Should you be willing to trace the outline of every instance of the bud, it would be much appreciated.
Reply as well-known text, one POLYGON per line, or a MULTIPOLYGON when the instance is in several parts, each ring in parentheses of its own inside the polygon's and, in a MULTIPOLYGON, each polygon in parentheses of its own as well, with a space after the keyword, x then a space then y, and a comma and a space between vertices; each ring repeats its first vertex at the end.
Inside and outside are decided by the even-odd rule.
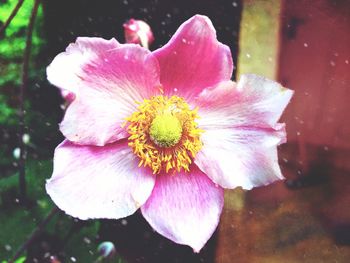
POLYGON ((104 241, 106 242, 103 242, 98 246, 97 250, 101 258, 105 258, 105 259, 114 257, 116 253, 115 247, 113 243, 109 241, 104 241))
POLYGON ((61 89, 61 94, 63 98, 64 98, 67 103, 71 103, 75 98, 75 94, 72 92, 67 90, 61 89))
POLYGON ((148 49, 149 45, 154 41, 154 37, 150 27, 147 23, 141 20, 130 19, 125 23, 123 24, 126 43, 132 43, 139 44, 144 47, 148 49))

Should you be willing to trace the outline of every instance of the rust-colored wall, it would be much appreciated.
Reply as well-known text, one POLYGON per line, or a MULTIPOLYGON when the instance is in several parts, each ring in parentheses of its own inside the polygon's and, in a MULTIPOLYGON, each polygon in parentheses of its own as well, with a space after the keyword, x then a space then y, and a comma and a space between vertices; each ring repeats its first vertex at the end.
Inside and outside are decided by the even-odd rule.
POLYGON ((288 138, 289 142, 298 141, 302 135, 304 142, 335 148, 350 149, 350 123, 349 119, 350 103, 350 1, 344 0, 318 0, 314 1, 304 0, 284 1, 282 16, 282 34, 280 56, 279 79, 285 86, 295 90, 296 92, 292 102, 284 115, 284 119, 287 123, 288 138))

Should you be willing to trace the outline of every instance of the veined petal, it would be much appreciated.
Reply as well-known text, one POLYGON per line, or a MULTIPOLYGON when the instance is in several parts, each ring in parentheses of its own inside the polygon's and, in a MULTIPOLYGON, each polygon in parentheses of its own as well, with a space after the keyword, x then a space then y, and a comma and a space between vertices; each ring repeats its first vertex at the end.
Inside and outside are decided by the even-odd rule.
POLYGON ((251 74, 241 75, 241 77, 237 84, 231 81, 222 82, 214 88, 210 88, 203 90, 196 100, 195 105, 198 107, 201 118, 199 121, 202 128, 212 129, 226 127, 252 126, 257 127, 272 127, 276 124, 293 95, 293 91, 283 87, 278 83, 260 76, 251 74))
POLYGON ((121 46, 116 39, 106 40, 102 38, 92 37, 78 37, 75 43, 72 43, 67 47, 65 52, 58 54, 47 68, 47 77, 50 83, 62 89, 63 95, 64 97, 71 93, 76 94, 80 81, 79 76, 75 73, 79 72, 82 66, 108 50, 117 48, 121 46))
POLYGON ((143 205, 151 193, 155 182, 155 177, 147 170, 138 167, 138 161, 127 145, 127 141, 122 141, 102 147, 92 146, 78 146, 66 140, 57 147, 55 151, 54 162, 54 169, 52 177, 47 181, 46 187, 47 192, 58 207, 70 215, 81 219, 98 218, 105 218, 116 219, 128 216, 132 214, 142 205, 143 205))
POLYGON ((234 188, 240 186, 245 189, 250 189, 255 187, 269 184, 279 179, 283 179, 278 163, 277 150, 277 145, 281 142, 285 140, 285 133, 283 129, 276 129, 240 128, 234 129, 206 130, 202 135, 203 149, 196 155, 195 162, 199 168, 204 172, 216 183, 225 188, 234 188))
POLYGON ((230 79, 233 71, 233 64, 231 54, 229 47, 219 42, 216 37, 216 32, 209 18, 200 15, 196 15, 184 23, 180 27, 168 43, 163 47, 153 52, 159 61, 161 73, 160 74, 161 81, 166 95, 178 94, 189 100, 205 88, 215 85, 221 81, 230 79))
POLYGON ((282 87, 277 83, 254 75, 244 75, 236 86, 234 82, 224 82, 214 88, 204 90, 197 99, 196 104, 199 108, 200 119, 198 121, 199 128, 205 130, 201 137, 203 143, 203 147, 196 157, 195 162, 201 170, 207 174, 214 182, 226 188, 232 188, 240 186, 246 189, 267 184, 283 178, 278 164, 277 145, 286 141, 284 124, 276 123, 292 96, 293 92, 282 87))
POLYGON ((156 184, 149 199, 141 208, 142 214, 149 223, 157 232, 173 241, 177 243, 191 246, 195 252, 199 252, 214 232, 218 224, 224 201, 223 196, 223 190, 220 186, 216 186, 211 180, 194 165, 189 173, 184 172, 172 175, 170 174, 162 174, 157 177, 156 184))
POLYGON ((100 43, 87 38, 83 40, 79 38, 77 43, 69 47, 66 52, 57 56, 48 69, 48 78, 54 84, 62 88, 75 92, 75 98, 68 108, 59 129, 67 139, 78 144, 87 145, 96 145, 101 146, 126 137, 127 133, 121 127, 125 120, 137 107, 137 103, 158 93, 159 83, 159 68, 157 60, 149 51, 136 45, 130 44, 119 45, 115 48, 101 47, 100 43), (58 75, 52 75, 55 70, 61 71, 58 75), (59 76, 66 81, 58 80, 59 76), (65 67, 69 62, 73 65, 65 67))

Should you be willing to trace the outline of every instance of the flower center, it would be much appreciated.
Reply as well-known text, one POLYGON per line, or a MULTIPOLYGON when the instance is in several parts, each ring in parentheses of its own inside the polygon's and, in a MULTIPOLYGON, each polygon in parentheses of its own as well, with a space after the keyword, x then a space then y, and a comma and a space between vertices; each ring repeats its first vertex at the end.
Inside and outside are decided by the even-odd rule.
POLYGON ((181 169, 188 171, 194 157, 202 147, 202 143, 200 140, 200 136, 203 131, 199 129, 195 119, 198 118, 197 110, 192 110, 183 98, 176 96, 169 97, 163 96, 155 96, 150 99, 142 101, 138 108, 131 116, 127 118, 127 130, 130 135, 128 139, 129 141, 128 145, 132 148, 135 155, 140 159, 139 166, 151 167, 153 174, 158 174, 162 172, 181 171, 181 169))
POLYGON ((182 133, 182 125, 178 119, 172 114, 167 113, 155 117, 152 122, 150 127, 149 134, 152 141, 157 145, 161 147, 169 147, 173 146, 178 143, 181 137, 182 133))

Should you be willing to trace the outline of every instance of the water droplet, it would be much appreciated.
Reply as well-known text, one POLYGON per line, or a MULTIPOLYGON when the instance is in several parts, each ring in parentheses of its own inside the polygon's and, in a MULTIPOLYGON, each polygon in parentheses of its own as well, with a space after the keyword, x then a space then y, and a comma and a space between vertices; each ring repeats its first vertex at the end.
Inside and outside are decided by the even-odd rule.
POLYGON ((125 226, 128 224, 127 220, 126 219, 122 219, 121 222, 122 225, 125 226))
POLYGON ((18 147, 14 149, 13 152, 13 156, 15 159, 19 159, 20 157, 21 152, 20 147, 19 149, 18 147))
POLYGON ((90 244, 91 242, 91 241, 88 237, 84 237, 83 240, 86 244, 90 244))
POLYGON ((75 257, 71 257, 70 259, 72 262, 76 262, 77 261, 75 257))
POLYGON ((53 263, 60 263, 60 262, 56 256, 51 255, 50 258, 50 262, 53 263))
POLYGON ((329 150, 329 147, 328 146, 324 146, 324 150, 327 151, 329 150))
POLYGON ((298 130, 296 133, 297 136, 300 136, 301 134, 298 130))
POLYGON ((182 40, 183 43, 187 43, 187 41, 184 37, 182 40))
POLYGON ((248 52, 246 55, 247 58, 250 58, 251 56, 248 52))
POLYGON ((334 67, 336 64, 334 61, 330 61, 330 65, 334 67))
POLYGON ((24 144, 28 144, 30 141, 30 135, 28 134, 23 134, 22 139, 22 140, 24 144))
POLYGON ((349 60, 345 60, 345 63, 348 64, 349 64, 349 60))
POLYGON ((10 245, 6 244, 5 247, 6 252, 7 251, 11 251, 12 249, 12 247, 10 245))
POLYGON ((237 7, 238 6, 237 2, 233 2, 232 5, 233 7, 237 7))

